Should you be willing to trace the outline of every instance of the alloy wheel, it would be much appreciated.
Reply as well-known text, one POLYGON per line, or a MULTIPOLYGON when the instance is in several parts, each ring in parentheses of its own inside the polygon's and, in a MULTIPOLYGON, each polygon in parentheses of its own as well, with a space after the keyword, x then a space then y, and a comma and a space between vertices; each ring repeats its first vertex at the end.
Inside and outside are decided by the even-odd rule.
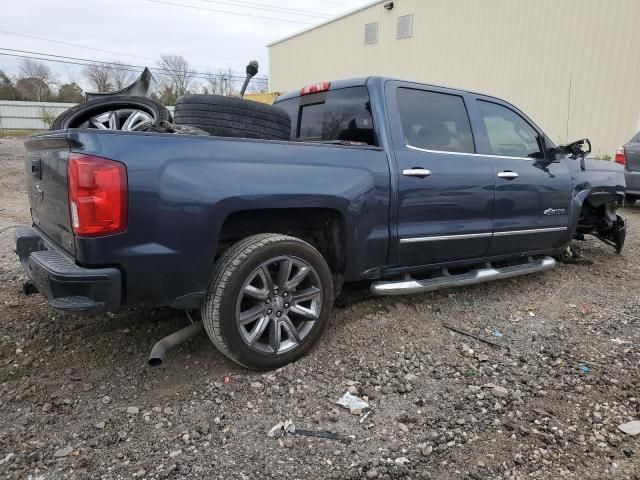
POLYGON ((259 352, 279 355, 287 352, 299 345, 309 333, 320 316, 323 295, 318 273, 309 263, 300 258, 285 255, 276 257, 265 261, 249 275, 238 296, 235 316, 237 327, 243 339, 250 348, 259 352))

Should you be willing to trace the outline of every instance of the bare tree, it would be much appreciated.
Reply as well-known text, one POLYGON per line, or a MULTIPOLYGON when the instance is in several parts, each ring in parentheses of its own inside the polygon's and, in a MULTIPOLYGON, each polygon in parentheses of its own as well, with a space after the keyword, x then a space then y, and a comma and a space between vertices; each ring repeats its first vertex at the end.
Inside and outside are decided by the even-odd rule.
POLYGON ((20 77, 23 85, 28 85, 29 95, 34 101, 42 101, 47 99, 51 92, 49 88, 56 83, 56 79, 48 66, 40 62, 25 58, 19 61, 20 77))
POLYGON ((215 73, 206 74, 206 83, 203 87, 204 93, 227 96, 232 95, 236 93, 234 75, 230 68, 226 70, 220 70, 215 73))
POLYGON ((251 82, 248 88, 250 92, 255 93, 265 93, 269 91, 268 84, 268 77, 254 77, 251 82))
POLYGON ((179 55, 161 55, 160 60, 157 64, 161 71, 157 72, 160 80, 162 90, 167 91, 171 91, 176 98, 187 93, 190 85, 195 76, 188 61, 183 57, 179 55))
POLYGON ((113 62, 112 77, 113 88, 116 90, 119 90, 127 86, 132 82, 134 78, 134 74, 129 66, 117 60, 113 62))
POLYGON ((102 63, 97 63, 83 68, 83 74, 92 87, 97 92, 108 92, 113 90, 112 69, 109 65, 102 63))

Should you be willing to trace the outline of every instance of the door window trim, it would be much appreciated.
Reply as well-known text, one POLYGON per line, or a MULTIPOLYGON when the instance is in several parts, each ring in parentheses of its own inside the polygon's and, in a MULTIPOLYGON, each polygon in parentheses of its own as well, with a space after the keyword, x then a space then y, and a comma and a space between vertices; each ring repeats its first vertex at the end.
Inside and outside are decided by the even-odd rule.
POLYGON ((405 145, 408 149, 426 153, 432 153, 454 155, 460 156, 461 155, 467 156, 482 157, 522 160, 541 160, 530 157, 520 157, 504 156, 489 154, 475 153, 457 152, 425 149, 406 144, 408 145, 405 145))

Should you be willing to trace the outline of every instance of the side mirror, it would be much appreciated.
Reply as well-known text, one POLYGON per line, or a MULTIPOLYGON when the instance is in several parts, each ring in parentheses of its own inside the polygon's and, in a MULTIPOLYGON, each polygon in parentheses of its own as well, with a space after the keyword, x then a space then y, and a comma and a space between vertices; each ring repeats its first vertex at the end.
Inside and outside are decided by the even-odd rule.
POLYGON ((588 156, 591 152, 591 144, 589 139, 582 139, 568 144, 549 149, 549 155, 561 154, 568 155, 574 159, 579 158, 584 158, 588 156))

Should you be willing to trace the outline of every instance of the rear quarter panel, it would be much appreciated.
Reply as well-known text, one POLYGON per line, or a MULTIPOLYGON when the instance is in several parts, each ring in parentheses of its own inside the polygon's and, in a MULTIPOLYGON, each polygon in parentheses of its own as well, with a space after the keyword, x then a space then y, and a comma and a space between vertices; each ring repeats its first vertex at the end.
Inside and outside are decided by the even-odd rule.
POLYGON ((87 265, 117 265, 123 268, 125 280, 125 304, 171 305, 178 297, 206 291, 212 271, 219 233, 225 219, 234 212, 257 209, 330 208, 342 213, 346 224, 347 252, 346 280, 358 280, 366 270, 385 264, 388 249, 389 193, 389 169, 386 154, 381 149, 286 142, 156 134, 70 131, 69 137, 72 150, 122 161, 127 165, 129 190, 129 215, 128 230, 121 234, 95 239, 77 239, 76 254, 79 263, 87 265))

